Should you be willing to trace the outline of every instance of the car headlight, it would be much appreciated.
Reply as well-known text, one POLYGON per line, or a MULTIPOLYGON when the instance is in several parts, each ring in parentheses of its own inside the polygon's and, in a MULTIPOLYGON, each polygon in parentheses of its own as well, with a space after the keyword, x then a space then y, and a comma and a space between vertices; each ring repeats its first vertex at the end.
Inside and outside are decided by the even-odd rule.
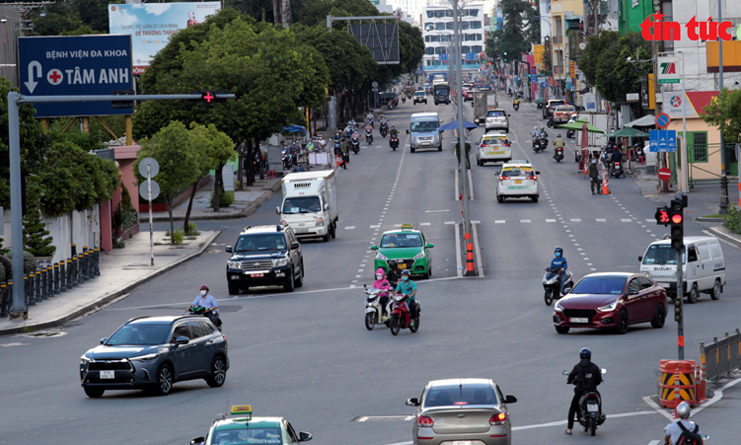
POLYGON ((277 259, 273 259, 273 267, 282 267, 287 265, 288 261, 288 259, 286 258, 279 258, 277 259))
POLYGON ((420 251, 419 253, 413 256, 413 259, 420 259, 425 257, 425 253, 424 251, 420 251))
POLYGON ((316 219, 316 227, 323 227, 325 225, 324 220, 324 219, 320 217, 316 219))
POLYGON ((437 141, 438 139, 439 141, 439 137, 438 135, 434 135, 433 138, 433 140, 437 141))
POLYGON ((380 252, 379 251, 375 259, 382 260, 388 260, 388 257, 383 254, 380 252))
POLYGON ((147 354, 135 357, 130 358, 129 360, 134 361, 151 361, 157 358, 159 354, 153 353, 151 354, 147 354))
POLYGON ((598 308, 598 311, 603 312, 609 312, 614 311, 618 303, 617 301, 614 302, 605 306, 601 307, 598 308))
POLYGON ((229 261, 228 264, 228 268, 231 269, 241 269, 241 262, 237 261, 229 261))
POLYGON ((82 355, 80 359, 81 360, 81 364, 87 364, 91 362, 93 360, 84 355, 82 355))
POLYGON ((554 306, 554 310, 560 312, 564 310, 563 306, 559 303, 561 302, 556 302, 556 304, 554 306))
POLYGON ((416 142, 420 141, 419 140, 419 138, 417 137, 413 137, 413 141, 416 142))

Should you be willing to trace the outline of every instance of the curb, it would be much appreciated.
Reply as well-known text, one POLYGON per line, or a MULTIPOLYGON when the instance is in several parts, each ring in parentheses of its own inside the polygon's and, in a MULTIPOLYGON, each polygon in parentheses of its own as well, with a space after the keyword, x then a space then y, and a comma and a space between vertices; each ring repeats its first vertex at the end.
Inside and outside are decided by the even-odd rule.
POLYGON ((694 221, 703 222, 707 222, 722 223, 726 221, 726 219, 724 218, 703 217, 702 217, 701 217, 694 218, 694 221))
POLYGON ((4 329, 0 329, 0 335, 23 333, 53 327, 66 323, 83 315, 99 307, 117 299, 131 290, 148 281, 167 272, 185 262, 193 258, 202 254, 221 233, 221 231, 216 231, 213 235, 207 239, 197 251, 190 254, 159 270, 155 271, 135 282, 127 285, 119 290, 104 296, 97 300, 71 313, 50 321, 18 327, 4 329))
POLYGON ((738 248, 741 248, 741 239, 726 233, 722 227, 710 227, 709 229, 713 234, 738 248))

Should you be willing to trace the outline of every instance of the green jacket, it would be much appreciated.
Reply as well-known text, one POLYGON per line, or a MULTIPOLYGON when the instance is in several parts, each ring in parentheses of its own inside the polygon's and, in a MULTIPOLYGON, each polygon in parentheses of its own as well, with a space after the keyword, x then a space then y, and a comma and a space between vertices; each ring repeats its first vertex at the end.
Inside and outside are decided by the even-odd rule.
POLYGON ((588 166, 588 173, 590 178, 593 179, 597 179, 598 177, 598 169, 596 163, 594 163, 590 162, 588 166))

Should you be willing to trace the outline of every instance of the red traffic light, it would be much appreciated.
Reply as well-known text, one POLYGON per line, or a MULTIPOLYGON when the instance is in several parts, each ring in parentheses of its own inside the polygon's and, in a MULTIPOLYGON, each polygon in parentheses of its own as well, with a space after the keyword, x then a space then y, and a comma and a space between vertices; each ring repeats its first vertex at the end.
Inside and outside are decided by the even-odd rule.
POLYGON ((215 95, 214 95, 209 91, 207 91, 202 93, 201 98, 207 102, 208 103, 212 102, 211 101, 216 99, 215 95))
POLYGON ((671 221, 669 211, 669 209, 665 208, 658 208, 655 214, 655 218, 658 224, 667 226, 671 221))
POLYGON ((671 217, 671 222, 674 224, 681 224, 683 220, 683 216, 680 214, 673 214, 671 217))

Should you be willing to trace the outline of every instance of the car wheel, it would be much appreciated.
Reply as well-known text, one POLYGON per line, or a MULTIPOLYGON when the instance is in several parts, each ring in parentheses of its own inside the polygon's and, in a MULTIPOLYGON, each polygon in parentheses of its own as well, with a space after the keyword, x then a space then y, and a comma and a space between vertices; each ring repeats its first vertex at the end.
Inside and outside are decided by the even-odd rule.
POLYGON ((330 239, 330 234, 328 229, 327 234, 326 234, 322 237, 322 241, 324 242, 328 242, 330 239))
POLYGON ((555 328, 558 334, 568 334, 568 333, 570 329, 569 327, 556 326, 555 328))
POLYGON ((477 166, 483 166, 483 164, 481 160, 479 159, 477 159, 476 162, 477 166))
POLYGON ((301 272, 299 276, 294 282, 294 286, 295 288, 299 288, 303 286, 304 271, 303 262, 302 260, 301 265, 301 272))
POLYGON ((293 270, 291 270, 290 275, 284 285, 283 288, 285 292, 293 292, 295 288, 294 274, 293 270))
POLYGON ((415 152, 415 149, 411 147, 410 148, 410 152, 413 153, 415 152))
POLYGON ((416 333, 419 329, 420 318, 418 315, 414 320, 414 326, 410 326, 410 330, 412 333, 416 333))
POLYGON ((167 364, 163 364, 158 370, 157 375, 155 390, 158 395, 168 395, 171 391, 173 383, 173 374, 171 366, 167 364))
POLYGON ((336 239, 336 222, 333 222, 330 227, 332 239, 336 239))
POLYGON ((217 356, 214 360, 212 364, 211 376, 205 379, 207 383, 210 387, 220 387, 224 384, 226 376, 226 364, 225 359, 221 356, 217 356))
POLYGON ((240 291, 240 289, 238 285, 230 283, 228 283, 228 290, 230 295, 239 295, 240 291))
POLYGON ((664 304, 658 304, 655 315, 651 322, 651 326, 654 328, 661 328, 664 326, 666 317, 666 310, 664 304))
POLYGON ((720 298, 721 292, 721 284, 720 279, 716 279, 716 280, 710 294, 712 299, 713 300, 717 300, 720 298))
POLYGON ((539 198, 538 196, 533 196, 535 197, 531 197, 531 200, 536 203, 538 202, 539 198))
POLYGON ((443 150, 442 146, 442 142, 441 145, 438 147, 438 151, 442 151, 443 150))
POLYGON ((399 315, 392 315, 389 320, 389 326, 391 333, 395 336, 399 334, 401 321, 398 316, 399 315))
POLYGON ((105 390, 100 388, 90 387, 84 387, 85 394, 89 397, 92 398, 99 398, 103 395, 105 390))
POLYGON ((693 283, 693 284, 687 296, 688 303, 693 304, 694 304, 698 301, 699 297, 699 292, 697 287, 697 283, 693 283))
POLYGON ((500 195, 498 195, 497 198, 498 203, 503 203, 504 201, 504 197, 500 195))
POLYGON ((425 279, 429 279, 430 277, 429 269, 428 271, 423 274, 422 273, 422 278, 425 279))
POLYGON ((629 314, 624 308, 619 314, 616 329, 617 333, 622 335, 626 333, 628 329, 629 323, 629 314))

